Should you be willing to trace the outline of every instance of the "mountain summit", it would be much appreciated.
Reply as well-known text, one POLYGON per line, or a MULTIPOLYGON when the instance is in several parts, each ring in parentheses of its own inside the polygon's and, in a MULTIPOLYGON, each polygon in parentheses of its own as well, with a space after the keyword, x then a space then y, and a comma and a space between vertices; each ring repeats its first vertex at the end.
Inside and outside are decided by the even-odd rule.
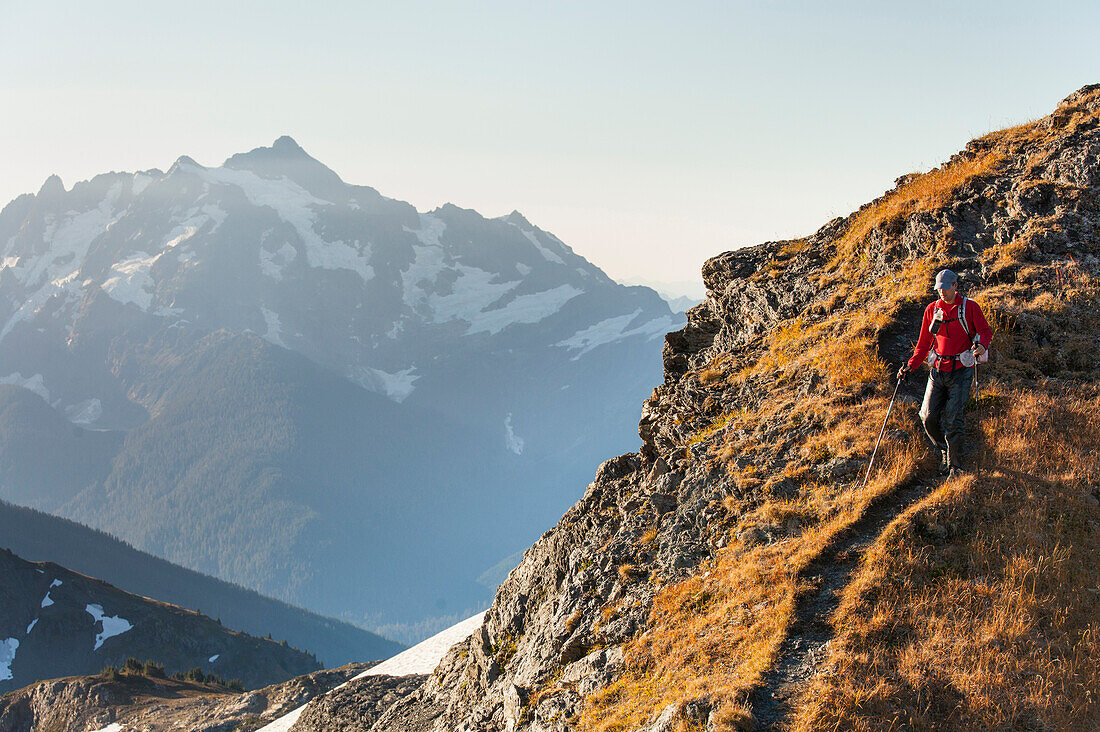
POLYGON ((51 178, 38 196, 21 196, 0 211, 0 382, 32 390, 82 434, 95 431, 96 454, 83 456, 90 469, 46 490, 34 477, 63 459, 50 439, 26 440, 17 423, 0 415, 0 496, 110 531, 143 551, 354 622, 413 621, 471 612, 489 598, 477 579, 539 535, 576 496, 574 487, 609 450, 627 449, 636 438, 626 426, 659 370, 653 364, 664 332, 683 324, 653 290, 620 286, 560 240, 515 214, 493 220, 449 204, 427 214, 366 187, 347 184, 287 136, 210 168, 183 156, 166 172, 108 173, 65 189, 51 178))
MULTIPOLYGON (((1096 729, 1100 723, 1100 592, 1100 392, 1100 84, 1069 95, 1048 117, 981 137, 931 172, 903 176, 883 196, 803 239, 767 243, 713 257, 702 268, 708 299, 688 312, 688 326, 666 337, 663 382, 645 402, 639 427, 643 447, 603 463, 580 501, 530 549, 499 590, 482 627, 450 651, 426 682, 382 711, 372 705, 373 730, 645 730, 1096 729), (940 479, 917 418, 924 379, 910 379, 887 421, 894 371, 911 352, 936 272, 946 267, 961 275, 965 293, 979 301, 994 326, 993 358, 981 367, 968 426, 971 474, 940 479), (867 462, 883 424, 886 436, 872 473, 867 462)), ((306 709, 315 731, 342 715, 329 704, 306 709)), ((378 695, 365 687, 358 700, 345 691, 345 708, 378 695)))

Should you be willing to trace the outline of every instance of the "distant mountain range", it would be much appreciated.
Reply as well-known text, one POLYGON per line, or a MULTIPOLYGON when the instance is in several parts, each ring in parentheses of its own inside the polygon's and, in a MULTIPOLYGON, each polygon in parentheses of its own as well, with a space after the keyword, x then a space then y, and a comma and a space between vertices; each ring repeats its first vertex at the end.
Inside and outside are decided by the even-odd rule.
POLYGON ((602 457, 636 447, 637 405, 660 379, 661 336, 684 323, 652 289, 620 286, 559 240, 516 213, 492 220, 449 204, 426 214, 364 186, 349 185, 286 137, 209 169, 183 156, 167 172, 106 173, 67 190, 57 177, 0 210, 0 382, 13 388, 0 392, 0 497, 85 523, 171 561, 358 624, 427 623, 484 607, 492 592, 477 579, 501 574, 498 565, 558 520, 602 457))
POLYGON ((0 673, 0 692, 7 692, 44 678, 96 673, 109 665, 121 667, 127 659, 152 660, 164 666, 166 674, 197 668, 225 679, 238 679, 250 688, 285 680, 321 668, 314 656, 270 639, 259 638, 228 629, 221 622, 192 611, 125 592, 99 580, 75 573, 52 563, 31 563, 6 550, 0 550, 0 673))
MULTIPOLYGON (((27 560, 54 562, 70 570, 106 581, 124 591, 170 603, 217 618, 227 626, 257 636, 269 636, 314 654, 329 669, 357 659, 379 660, 389 658, 403 647, 360 628, 264 597, 253 591, 183 568, 134 548, 102 532, 36 510, 0 502, 0 548, 9 550, 27 560)), ((17 592, 20 588, 3 586, 2 592, 17 592)))
POLYGON ((692 306, 702 303, 706 298, 705 288, 701 280, 695 281, 674 281, 670 282, 650 280, 644 278, 634 277, 623 281, 623 284, 644 286, 654 289, 667 302, 674 313, 683 313, 692 306))

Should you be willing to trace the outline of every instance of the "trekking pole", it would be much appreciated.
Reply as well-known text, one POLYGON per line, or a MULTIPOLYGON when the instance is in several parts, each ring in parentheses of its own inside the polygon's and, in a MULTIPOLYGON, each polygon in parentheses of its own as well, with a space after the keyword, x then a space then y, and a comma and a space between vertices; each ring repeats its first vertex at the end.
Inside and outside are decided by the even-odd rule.
POLYGON ((863 484, 861 486, 861 491, 867 484, 876 454, 885 431, 886 426, 894 404, 898 390, 903 379, 899 379, 895 388, 888 407, 887 413, 870 460, 863 484))

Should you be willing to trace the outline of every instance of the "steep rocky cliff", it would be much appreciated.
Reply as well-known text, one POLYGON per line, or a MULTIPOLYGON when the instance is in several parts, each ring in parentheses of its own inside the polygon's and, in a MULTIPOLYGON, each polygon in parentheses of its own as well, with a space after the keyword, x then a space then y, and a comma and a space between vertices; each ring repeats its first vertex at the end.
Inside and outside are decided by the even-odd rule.
MULTIPOLYGON (((932 172, 902 176, 888 193, 805 239, 768 243, 714 257, 702 268, 709 298, 689 312, 688 326, 665 339, 665 381, 644 404, 640 450, 605 462, 577 504, 531 548, 500 589, 481 629, 449 652, 431 677, 388 707, 342 729, 421 730, 1050 729, 1095 729, 1100 723, 1100 589, 1100 465, 1094 449, 1100 438, 1100 126, 1100 86, 1088 86, 1065 99, 1049 117, 981 137, 932 172), (892 373, 911 348, 936 269, 960 272, 966 291, 982 305, 995 330, 994 359, 981 369, 969 419, 971 474, 945 481, 934 477, 915 413, 924 377, 908 380, 871 473, 867 463, 893 391, 892 373)), ((312 707, 310 729, 320 729, 341 710, 312 707)))

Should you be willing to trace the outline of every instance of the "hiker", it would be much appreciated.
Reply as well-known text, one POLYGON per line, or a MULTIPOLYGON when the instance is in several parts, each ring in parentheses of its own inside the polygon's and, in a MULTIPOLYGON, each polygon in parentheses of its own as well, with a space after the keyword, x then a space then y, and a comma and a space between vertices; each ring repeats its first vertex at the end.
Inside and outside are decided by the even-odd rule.
POLYGON ((963 472, 961 450, 964 443, 964 411, 973 381, 975 364, 979 360, 984 361, 992 338, 992 332, 978 303, 957 293, 958 276, 946 268, 937 274, 935 283, 940 299, 928 305, 925 310, 919 338, 911 358, 899 369, 897 377, 900 382, 926 359, 931 367, 920 414, 926 434, 941 453, 940 475, 955 475, 963 472))

